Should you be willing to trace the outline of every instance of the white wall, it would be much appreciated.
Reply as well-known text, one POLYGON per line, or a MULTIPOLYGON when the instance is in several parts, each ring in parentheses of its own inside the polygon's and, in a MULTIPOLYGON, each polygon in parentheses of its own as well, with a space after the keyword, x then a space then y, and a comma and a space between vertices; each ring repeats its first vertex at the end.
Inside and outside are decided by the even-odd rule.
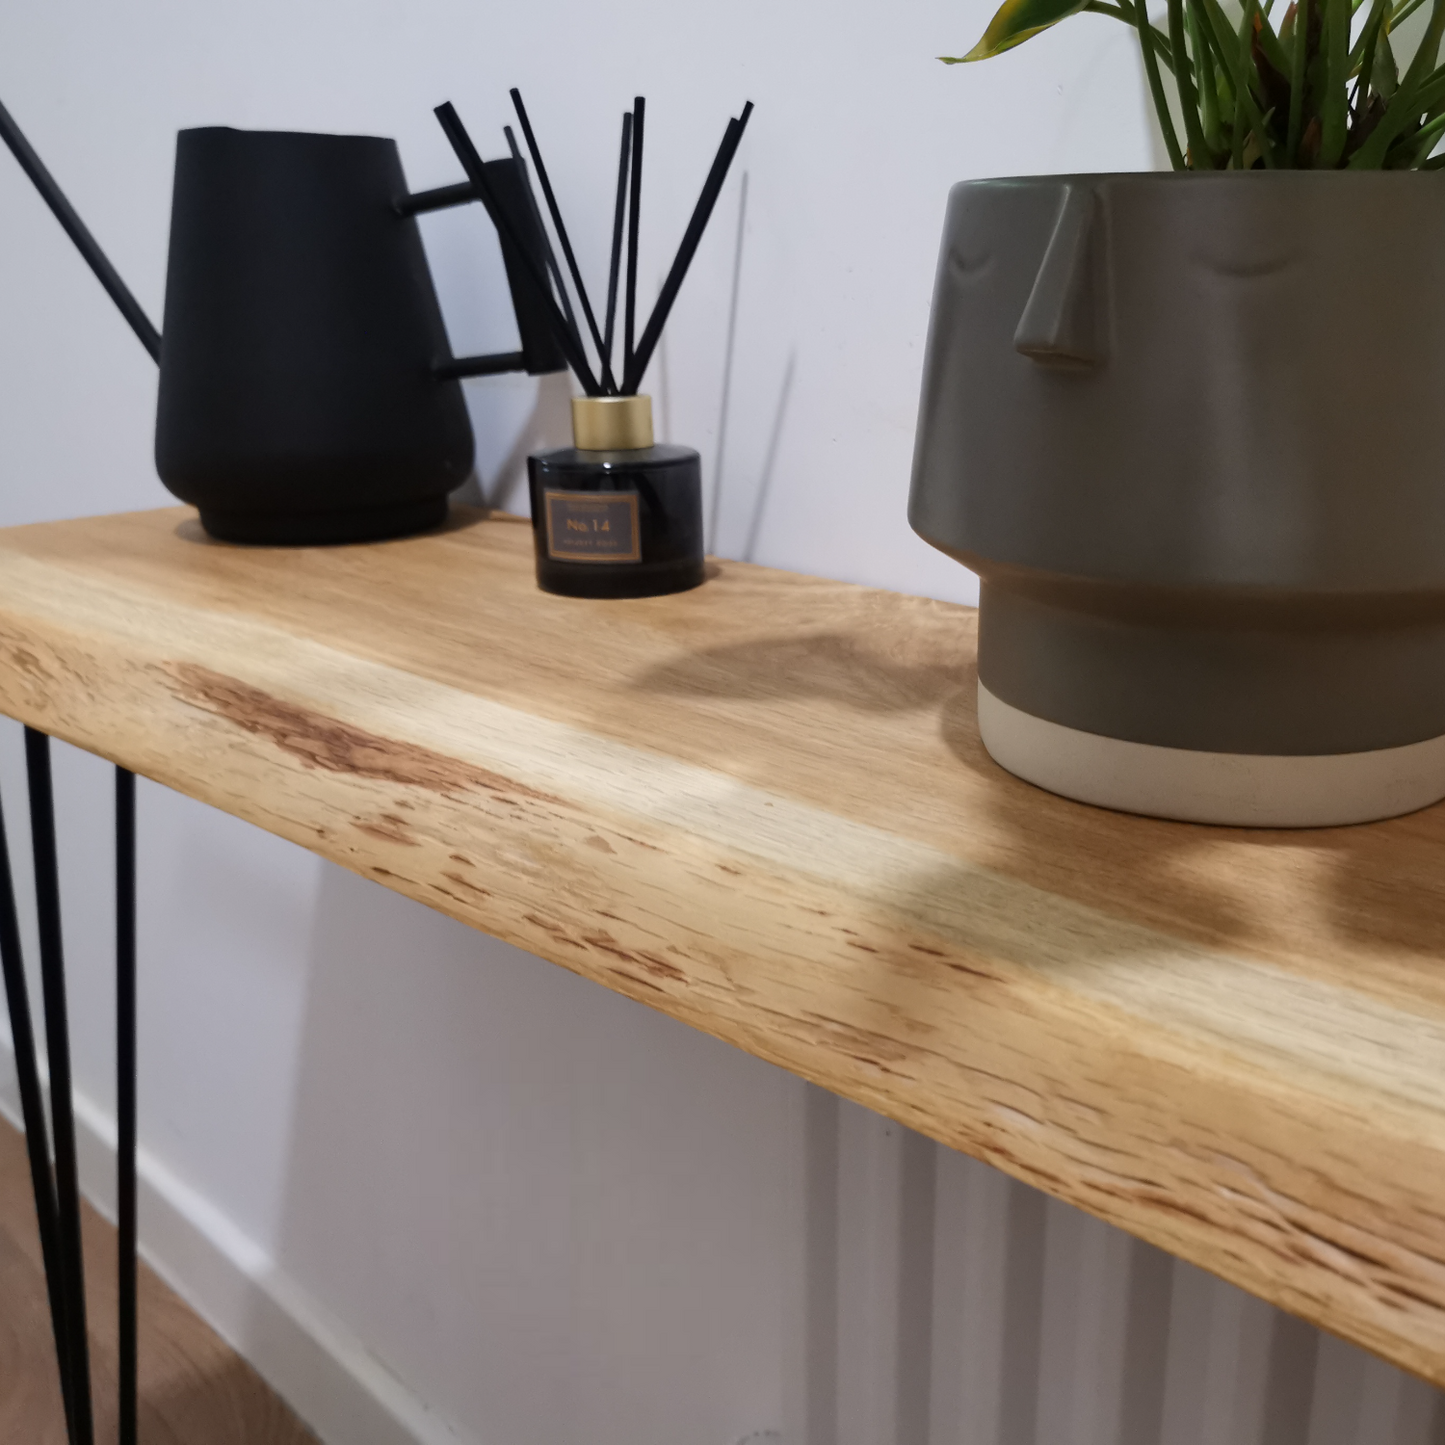
MULTIPOLYGON (((141 786, 142 1118, 151 1253, 335 1442, 459 1439, 520 1445, 726 1445, 754 1430, 779 1430, 794 1445, 1189 1445, 1423 1441, 1436 1407, 1429 1392, 1090 1221, 748 1058, 196 804, 141 786)), ((928 295, 947 186, 970 175, 1148 166, 1153 152, 1128 32, 1089 16, 995 64, 949 70, 932 57, 968 48, 987 19, 986 4, 649 3, 361 3, 54 0, 0 10, 0 94, 159 324, 174 132, 208 123, 395 135, 415 189, 459 178, 430 107, 449 97, 496 155, 511 83, 525 91, 589 277, 601 287, 619 113, 638 90, 649 96, 644 278, 664 269, 727 117, 751 98, 758 111, 650 379, 665 437, 698 445, 717 499, 719 553, 968 601, 973 580, 911 536, 903 516, 928 295)), ((164 504, 150 461, 155 371, 8 156, 0 161, 0 523, 164 504)), ((62 747, 58 775, 76 1045, 89 1178, 102 1198, 110 1083, 108 769, 62 747)), ((565 441, 565 384, 504 377, 469 383, 483 495, 516 506, 525 451, 565 441)), ((458 351, 513 344, 495 244, 474 210, 425 221, 435 272, 458 351)), ((0 727, 0 781, 19 843, 24 799, 18 729, 0 727)))

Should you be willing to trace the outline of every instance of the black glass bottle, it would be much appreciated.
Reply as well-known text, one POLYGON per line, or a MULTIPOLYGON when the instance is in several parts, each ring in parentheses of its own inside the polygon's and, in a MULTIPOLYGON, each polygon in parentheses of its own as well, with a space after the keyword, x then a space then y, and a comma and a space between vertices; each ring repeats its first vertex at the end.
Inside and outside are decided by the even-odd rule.
POLYGON ((700 455, 693 448, 653 444, 650 397, 644 396, 574 398, 573 406, 574 445, 529 457, 529 483, 538 583, 543 590, 568 596, 607 598, 655 596, 694 588, 704 580, 700 455))

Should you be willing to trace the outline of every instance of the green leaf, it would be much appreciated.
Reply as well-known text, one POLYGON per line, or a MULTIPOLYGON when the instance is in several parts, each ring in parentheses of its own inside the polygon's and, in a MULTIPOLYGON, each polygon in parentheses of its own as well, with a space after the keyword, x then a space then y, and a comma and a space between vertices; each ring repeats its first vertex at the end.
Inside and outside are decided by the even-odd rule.
POLYGON ((1085 8, 1087 0, 1006 0, 989 24, 983 36, 971 51, 960 57, 938 57, 946 64, 966 63, 994 57, 1022 43, 1085 8))
POLYGON ((1360 88, 1359 99, 1362 106, 1368 96, 1370 77, 1373 68, 1376 45, 1386 19, 1388 7, 1387 0, 1372 0, 1371 9, 1349 56, 1348 67, 1350 75, 1357 75, 1360 88))
POLYGON ((1387 31, 1382 30, 1377 43, 1372 82, 1375 90, 1384 101, 1388 102, 1395 94, 1398 89, 1399 79, 1397 65, 1387 31))
MULTIPOLYGON (((1352 107, 1352 116, 1346 140, 1346 160, 1361 147, 1382 118, 1388 93, 1394 90, 1397 78, 1385 28, 1388 22, 1389 0, 1372 0, 1372 7, 1360 38, 1362 53, 1359 58, 1352 107), (1389 87, 1383 94, 1381 86, 1389 87)), ((1357 63, 1352 51, 1350 65, 1357 63)))
POLYGON ((1439 99, 1435 86, 1430 83, 1445 26, 1445 0, 1434 0, 1430 19, 1424 36, 1394 96, 1390 101, 1384 118, 1348 163, 1353 169, 1377 169, 1383 167, 1389 149, 1401 132, 1439 99))
POLYGON ((1371 8, 1367 15, 1367 19, 1351 49, 1349 57, 1349 70, 1353 76, 1358 70, 1362 73, 1366 55, 1370 53, 1375 39, 1386 20, 1389 6, 1386 0, 1372 0, 1371 8))
POLYGON ((1445 32, 1445 4, 1440 0, 1434 0, 1429 23, 1402 81, 1402 86, 1407 92, 1412 94, 1421 87, 1435 70, 1442 36, 1445 32))
POLYGON ((1255 41, 1271 63, 1281 75, 1289 75, 1290 59, 1281 41, 1269 21, 1267 13, 1256 8, 1255 13, 1259 23, 1255 33, 1255 41))

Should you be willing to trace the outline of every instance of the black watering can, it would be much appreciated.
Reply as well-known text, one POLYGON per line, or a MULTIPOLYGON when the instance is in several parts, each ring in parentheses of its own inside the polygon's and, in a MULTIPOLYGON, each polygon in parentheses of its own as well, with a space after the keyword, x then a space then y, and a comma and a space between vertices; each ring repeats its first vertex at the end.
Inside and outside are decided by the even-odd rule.
POLYGON ((566 366, 545 315, 547 244, 522 162, 516 156, 487 163, 488 197, 468 183, 408 195, 396 145, 389 139, 207 128, 182 131, 178 137, 163 337, 156 332, 2 105, 0 133, 160 367, 155 456, 160 479, 174 495, 197 506, 206 531, 223 540, 258 543, 337 543, 399 536, 440 524, 449 494, 471 474, 474 442, 458 378, 511 371, 550 373, 566 366), (417 213, 482 199, 497 222, 522 350, 493 356, 452 358, 416 222, 417 213))

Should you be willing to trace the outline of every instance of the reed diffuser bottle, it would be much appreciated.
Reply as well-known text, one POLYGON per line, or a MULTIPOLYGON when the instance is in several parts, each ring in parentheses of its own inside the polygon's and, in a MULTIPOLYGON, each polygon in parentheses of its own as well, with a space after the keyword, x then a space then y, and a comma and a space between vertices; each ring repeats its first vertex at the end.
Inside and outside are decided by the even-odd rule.
MULTIPOLYGON (((529 456, 529 485, 538 585, 548 592, 588 598, 636 598, 676 592, 698 586, 705 578, 700 456, 690 447, 655 444, 650 398, 638 390, 722 188, 753 107, 750 102, 731 120, 673 262, 641 337, 634 337, 645 105, 640 96, 623 121, 604 325, 598 325, 521 95, 514 89, 511 96, 576 298, 576 309, 555 256, 549 256, 546 278, 537 267, 555 337, 585 395, 572 399, 573 446, 529 456), (614 370, 614 337, 625 230, 627 236, 622 356, 614 370), (580 310, 595 353, 595 372, 576 313, 580 310)), ((481 161, 453 107, 444 104, 436 113, 477 192, 491 211, 481 161)), ((505 236, 506 216, 497 221, 505 236)))
POLYGON ((650 396, 575 397, 571 403, 575 446, 532 455, 527 463, 539 586, 547 591, 571 596, 616 598, 659 595, 694 588, 704 580, 700 456, 692 447, 654 444, 650 396))

